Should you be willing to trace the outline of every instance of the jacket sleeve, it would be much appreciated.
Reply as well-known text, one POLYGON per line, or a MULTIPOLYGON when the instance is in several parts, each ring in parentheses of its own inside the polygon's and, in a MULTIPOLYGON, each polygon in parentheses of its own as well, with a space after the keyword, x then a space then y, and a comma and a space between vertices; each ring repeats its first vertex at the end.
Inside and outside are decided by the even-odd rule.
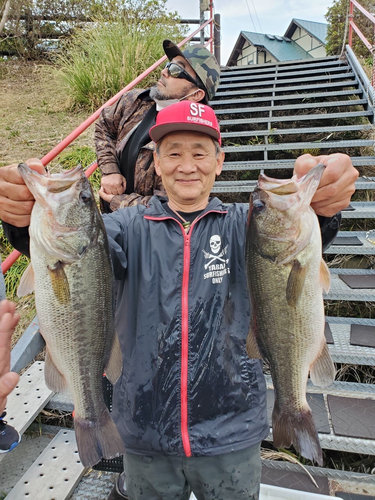
POLYGON ((103 219, 107 234, 110 252, 112 261, 114 276, 115 280, 121 280, 125 273, 127 266, 127 227, 124 223, 123 218, 118 212, 111 214, 104 214, 103 219))
POLYGON ((330 245, 335 238, 339 230, 342 217, 341 211, 330 218, 321 216, 317 216, 320 224, 322 239, 322 247, 324 252, 330 245))
POLYGON ((29 248, 29 233, 28 231, 29 227, 23 227, 19 228, 8 223, 2 222, 4 233, 10 244, 17 250, 28 257, 30 257, 29 248))
POLYGON ((96 124, 94 136, 98 165, 104 175, 116 173, 121 173, 118 165, 116 151, 116 146, 120 122, 126 106, 126 93, 114 104, 103 109, 96 124))

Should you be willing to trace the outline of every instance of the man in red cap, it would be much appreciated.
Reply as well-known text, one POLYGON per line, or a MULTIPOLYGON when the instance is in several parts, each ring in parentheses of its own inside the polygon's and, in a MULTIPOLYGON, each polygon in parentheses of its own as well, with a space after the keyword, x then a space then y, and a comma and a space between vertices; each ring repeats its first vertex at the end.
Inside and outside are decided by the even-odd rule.
MULTIPOLYGON (((245 342, 249 331, 250 306, 247 291, 244 250, 248 206, 241 204, 224 205, 219 199, 209 197, 215 178, 221 171, 224 158, 218 124, 213 109, 200 103, 182 101, 160 111, 149 134, 156 144, 154 154, 155 169, 165 188, 168 197, 153 196, 147 207, 141 204, 103 216, 108 236, 114 272, 116 299, 116 326, 123 357, 123 372, 113 392, 113 418, 126 446, 124 461, 125 474, 121 475, 110 499, 188 500, 192 491, 201 500, 258 500, 261 469, 260 444, 269 431, 266 413, 266 387, 261 360, 248 358, 245 342), (126 495, 124 480, 126 474, 126 495)), ((322 161, 327 165, 311 205, 319 215, 329 218, 348 206, 358 174, 348 156, 336 154, 324 157, 303 156, 296 162, 295 171, 301 176, 322 161)), ((0 194, 6 187, 8 199, 0 209, 5 231, 13 245, 27 253, 27 226, 33 201, 14 166, 6 167, 8 183, 0 182, 0 194)), ((43 165, 33 159, 29 165, 42 173, 43 165)))

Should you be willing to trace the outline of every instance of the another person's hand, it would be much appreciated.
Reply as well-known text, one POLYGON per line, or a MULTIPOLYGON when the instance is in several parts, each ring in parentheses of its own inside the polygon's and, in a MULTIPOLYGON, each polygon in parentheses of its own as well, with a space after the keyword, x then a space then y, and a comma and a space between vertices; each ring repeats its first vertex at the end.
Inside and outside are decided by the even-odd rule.
POLYGON ((313 156, 309 154, 305 154, 297 158, 295 164, 294 173, 299 177, 306 175, 309 170, 320 163, 326 164, 326 168, 323 174, 318 188, 312 200, 311 205, 315 212, 319 215, 331 217, 348 206, 352 196, 355 191, 355 182, 359 175, 358 171, 353 167, 350 157, 345 154, 336 153, 329 155, 313 156))
MULTIPOLYGON (((25 184, 17 168, 17 164, 6 166, 0 168, 0 219, 17 227, 24 227, 29 225, 31 212, 35 201, 33 196, 25 184)), ((41 174, 45 174, 45 168, 39 159, 30 159, 24 162, 32 169, 41 174)))
POLYGON ((100 193, 103 192, 108 195, 119 195, 124 193, 126 189, 126 180, 123 175, 114 173, 115 174, 102 175, 101 180, 101 188, 99 192, 101 198, 105 199, 100 193))
POLYGON ((101 187, 98 192, 99 195, 101 199, 102 199, 108 203, 111 203, 112 198, 116 195, 112 194, 108 194, 104 191, 103 187, 101 187))
POLYGON ((0 416, 5 408, 7 397, 17 384, 20 376, 14 372, 10 372, 11 337, 19 320, 19 315, 15 311, 15 304, 6 300, 0 302, 0 416))

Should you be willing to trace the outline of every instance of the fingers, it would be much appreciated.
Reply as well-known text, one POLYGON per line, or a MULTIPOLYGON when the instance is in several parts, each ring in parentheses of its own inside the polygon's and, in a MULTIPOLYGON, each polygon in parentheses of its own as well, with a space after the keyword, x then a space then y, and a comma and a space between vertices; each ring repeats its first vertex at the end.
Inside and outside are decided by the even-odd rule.
POLYGON ((7 397, 16 386, 19 380, 19 375, 14 372, 8 372, 0 378, 0 414, 2 413, 6 405, 6 401, 7 397))
POLYGON ((329 155, 323 155, 315 157, 308 155, 303 155, 297 159, 295 166, 295 173, 299 176, 304 175, 312 168, 320 163, 326 164, 326 168, 323 173, 319 186, 312 200, 311 205, 318 215, 322 215, 327 217, 331 217, 348 206, 352 196, 355 191, 355 181, 357 180, 359 173, 353 166, 349 156, 339 153, 329 155))
POLYGON ((112 194, 107 194, 101 186, 98 193, 100 197, 101 198, 108 203, 110 203, 114 195, 112 194))
POLYGON ((115 195, 119 195, 124 193, 126 188, 126 179, 120 174, 109 174, 101 178, 101 186, 106 194, 115 195))
MULTIPOLYGON (((24 227, 29 225, 31 212, 34 202, 34 198, 24 182, 18 171, 17 165, 15 164, 0 168, 0 219, 10 224, 20 227, 24 227)), ((46 171, 43 165, 38 159, 28 159, 25 163, 31 168, 42 174, 46 171)))

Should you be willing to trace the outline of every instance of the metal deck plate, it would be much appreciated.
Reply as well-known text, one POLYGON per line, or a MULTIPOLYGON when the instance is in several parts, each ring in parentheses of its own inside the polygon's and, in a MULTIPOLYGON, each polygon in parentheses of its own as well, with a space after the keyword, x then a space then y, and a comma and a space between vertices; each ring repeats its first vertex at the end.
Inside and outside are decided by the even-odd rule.
POLYGON ((9 494, 6 500, 20 500, 24 499, 41 500, 64 500, 69 497, 84 474, 85 470, 79 459, 74 430, 64 430, 59 432, 56 436, 19 481, 9 494))
POLYGON ((355 276, 368 275, 375 275, 375 270, 355 269, 336 269, 330 268, 331 278, 331 287, 329 293, 324 295, 324 299, 335 300, 342 300, 365 301, 375 301, 375 289, 352 289, 338 277, 339 274, 344 275, 351 275, 355 276))
MULTIPOLYGON (((54 393, 45 385, 44 376, 44 362, 38 361, 33 364, 21 377, 19 383, 14 390, 8 397, 7 405, 6 409, 7 413, 6 419, 8 423, 17 429, 20 434, 24 432, 39 413, 40 411, 51 398, 54 393)), ((5 454, 0 454, 0 462, 5 456, 5 454)))

